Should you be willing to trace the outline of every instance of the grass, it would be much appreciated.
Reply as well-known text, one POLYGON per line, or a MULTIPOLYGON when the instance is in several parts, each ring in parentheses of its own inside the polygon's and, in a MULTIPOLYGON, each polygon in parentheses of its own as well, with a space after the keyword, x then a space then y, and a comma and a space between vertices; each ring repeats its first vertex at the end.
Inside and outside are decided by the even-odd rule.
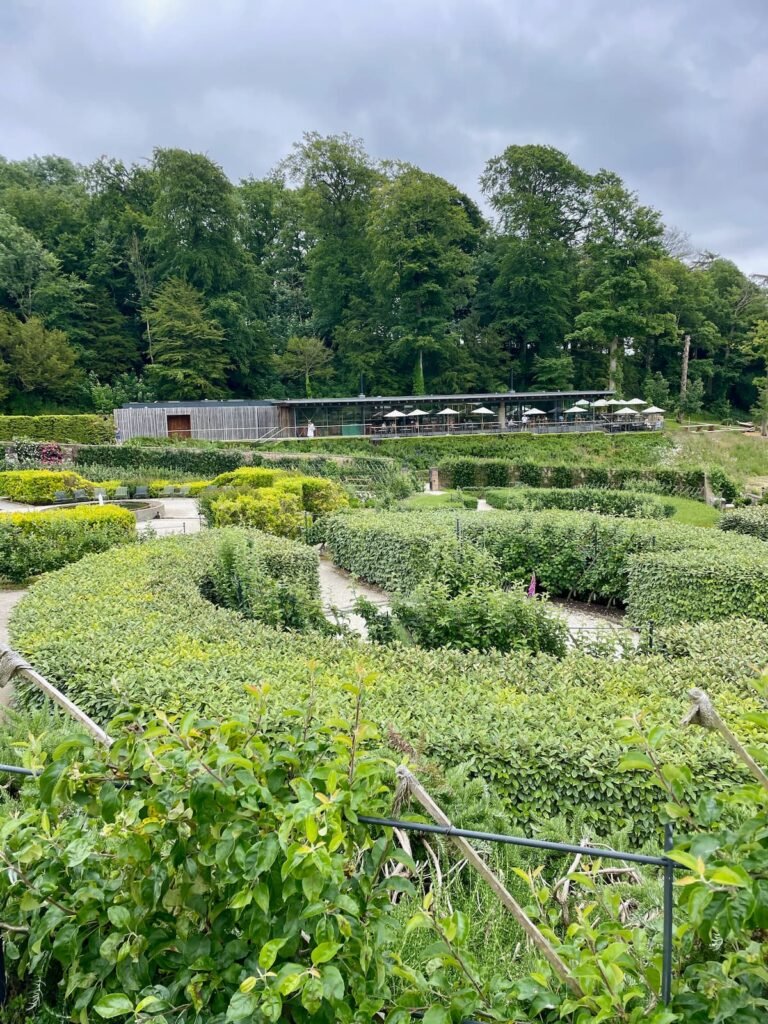
POLYGON ((674 430, 669 434, 677 447, 672 464, 698 464, 719 466, 742 485, 763 486, 768 485, 768 440, 757 434, 746 434, 738 431, 724 430, 693 432, 674 430))
POLYGON ((400 503, 400 507, 409 510, 421 510, 435 508, 464 508, 463 502, 458 490, 448 490, 437 494, 425 493, 413 495, 400 503))
POLYGON ((675 521, 683 524, 707 528, 715 527, 720 517, 720 512, 704 502, 688 498, 668 496, 664 495, 662 501, 675 506, 675 513, 672 518, 675 521))

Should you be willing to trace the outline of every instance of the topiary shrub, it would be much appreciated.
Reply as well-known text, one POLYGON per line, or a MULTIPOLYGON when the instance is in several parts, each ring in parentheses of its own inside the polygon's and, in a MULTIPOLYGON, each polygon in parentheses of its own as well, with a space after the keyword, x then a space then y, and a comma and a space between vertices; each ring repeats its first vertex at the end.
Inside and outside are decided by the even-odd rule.
POLYGON ((41 415, 37 416, 15 415, 0 415, 0 441, 10 440, 17 437, 22 437, 34 440, 64 443, 101 444, 114 442, 114 423, 112 417, 90 414, 77 414, 73 415, 41 415))
POLYGON ((633 622, 640 623, 651 621, 655 623, 696 622, 704 620, 718 620, 741 615, 760 620, 768 620, 768 559, 759 560, 751 551, 730 550, 724 546, 715 552, 689 550, 639 554, 629 560, 628 611, 633 622))
POLYGON ((219 475, 210 483, 215 487, 245 487, 252 488, 273 487, 277 478, 282 475, 278 470, 267 469, 262 467, 243 467, 219 475))
POLYGON ((79 560, 86 555, 104 550, 118 544, 126 544, 136 540, 136 523, 131 511, 113 506, 85 506, 74 509, 60 509, 43 512, 0 514, 0 578, 12 582, 20 582, 79 560))
POLYGON ((243 526, 286 537, 296 538, 300 535, 304 526, 304 515, 299 496, 280 489, 263 486, 251 492, 229 495, 225 493, 213 497, 210 502, 210 526, 243 526))
POLYGON ((76 490, 84 490, 89 497, 93 497, 93 486, 90 481, 71 471, 34 470, 13 470, 0 473, 0 493, 12 501, 33 505, 52 504, 55 500, 57 491, 65 492, 70 499, 76 490))
POLYGON ((745 534, 757 537, 762 540, 768 541, 768 506, 751 506, 738 509, 724 511, 720 518, 718 525, 721 530, 745 534))

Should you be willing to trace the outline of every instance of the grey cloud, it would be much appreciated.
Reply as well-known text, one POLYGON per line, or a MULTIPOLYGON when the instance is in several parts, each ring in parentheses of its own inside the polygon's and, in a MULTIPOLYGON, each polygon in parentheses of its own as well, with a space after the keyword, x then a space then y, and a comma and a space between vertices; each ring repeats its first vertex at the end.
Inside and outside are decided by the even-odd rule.
POLYGON ((403 158, 445 176, 477 197, 477 179, 486 160, 511 142, 543 141, 559 146, 588 169, 613 168, 672 224, 690 233, 695 244, 722 252, 751 271, 768 271, 768 199, 763 181, 768 148, 768 24, 762 0, 739 0, 727 9, 714 0, 584 0, 570 5, 558 0, 295 0, 18 0, 5 0, 0 9, 0 152, 15 159, 36 152, 57 152, 85 162, 105 152, 130 160, 146 159, 155 145, 176 145, 208 152, 234 177, 266 174, 304 130, 351 131, 363 137, 374 156, 403 158))

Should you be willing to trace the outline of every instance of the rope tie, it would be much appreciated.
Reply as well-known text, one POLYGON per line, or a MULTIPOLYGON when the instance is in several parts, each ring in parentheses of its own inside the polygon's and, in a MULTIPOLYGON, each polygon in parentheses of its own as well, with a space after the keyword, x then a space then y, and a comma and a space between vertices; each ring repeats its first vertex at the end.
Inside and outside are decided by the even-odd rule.
POLYGON ((0 650, 0 689, 5 687, 17 672, 23 670, 31 670, 31 666, 19 655, 9 648, 0 650))
POLYGON ((709 730, 718 730, 718 717, 710 698, 704 690, 698 688, 694 688, 689 691, 689 697, 693 705, 682 720, 682 726, 696 725, 709 730))

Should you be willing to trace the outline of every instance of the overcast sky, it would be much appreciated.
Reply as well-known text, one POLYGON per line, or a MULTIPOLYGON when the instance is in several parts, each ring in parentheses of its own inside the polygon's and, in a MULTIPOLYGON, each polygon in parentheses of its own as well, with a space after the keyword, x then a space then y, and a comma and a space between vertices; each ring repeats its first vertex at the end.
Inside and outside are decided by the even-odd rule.
POLYGON ((768 272, 768 6, 765 0, 445 0, 0 0, 0 153, 12 159, 54 152, 85 163, 105 153, 131 162, 148 158, 154 146, 177 146, 208 153, 234 178, 267 173, 304 131, 349 132, 362 137, 373 156, 405 159, 444 176, 478 198, 477 180, 486 160, 511 143, 545 142, 559 147, 589 171, 603 166, 619 172, 644 201, 661 208, 667 222, 689 233, 696 247, 712 249, 738 262, 748 272, 768 272))

